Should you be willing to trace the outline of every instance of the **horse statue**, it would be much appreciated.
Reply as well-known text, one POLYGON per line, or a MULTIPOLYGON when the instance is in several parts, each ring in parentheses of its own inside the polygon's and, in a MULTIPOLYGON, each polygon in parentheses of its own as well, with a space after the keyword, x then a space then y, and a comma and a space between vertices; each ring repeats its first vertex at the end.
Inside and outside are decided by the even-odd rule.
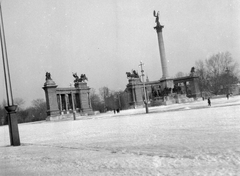
POLYGON ((127 76, 127 78, 139 78, 139 77, 138 73, 134 70, 132 70, 132 73, 128 72, 126 72, 127 76))
POLYGON ((80 79, 79 76, 76 74, 78 73, 73 73, 73 77, 75 78, 74 83, 81 82, 85 82, 87 80, 88 82, 88 79, 85 74, 81 74, 80 79))
POLYGON ((73 73, 73 77, 75 78, 74 82, 78 82, 79 78, 77 74, 78 73, 73 73))
POLYGON ((88 79, 85 74, 81 74, 80 78, 80 82, 85 82, 87 80, 88 82, 88 79))

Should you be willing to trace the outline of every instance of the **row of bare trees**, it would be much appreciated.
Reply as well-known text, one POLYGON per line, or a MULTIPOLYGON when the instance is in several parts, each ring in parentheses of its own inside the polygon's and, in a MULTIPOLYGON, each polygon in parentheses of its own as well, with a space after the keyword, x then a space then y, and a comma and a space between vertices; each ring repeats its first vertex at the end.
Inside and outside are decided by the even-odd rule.
MULTIPOLYGON (((24 100, 20 98, 17 98, 13 101, 15 102, 14 104, 18 105, 17 113, 18 123, 31 122, 36 121, 45 120, 47 115, 46 112, 46 105, 45 100, 41 99, 39 99, 33 100, 31 106, 27 108, 24 108, 24 104, 25 104, 24 100)), ((6 103, 4 100, 0 106, 0 125, 4 125, 8 123, 8 119, 7 118, 5 109, 6 103)))
MULTIPOLYGON (((92 107, 94 111, 105 112, 108 110, 121 109, 127 109, 128 107, 128 96, 126 92, 120 91, 117 92, 109 89, 108 87, 103 87, 99 89, 99 93, 97 93, 95 89, 93 89, 92 87, 90 96, 92 107)), ((44 99, 39 99, 33 100, 31 106, 27 108, 24 108, 25 102, 24 100, 20 98, 16 98, 15 100, 14 98, 14 104, 18 105, 17 114, 18 121, 19 123, 30 122, 36 121, 45 120, 47 116, 46 111, 46 103, 44 99)), ((0 125, 6 125, 8 122, 5 109, 6 103, 4 100, 0 106, 0 125)))
MULTIPOLYGON (((202 94, 206 92, 217 95, 220 94, 226 94, 231 93, 231 86, 239 82, 239 67, 238 63, 234 60, 229 52, 219 53, 213 55, 209 58, 205 60, 200 60, 196 62, 195 69, 195 73, 199 78, 199 87, 202 94)), ((93 110, 96 111, 104 112, 108 110, 121 109, 128 109, 129 107, 128 93, 124 91, 117 91, 111 90, 107 87, 103 87, 99 89, 99 93, 97 93, 95 89, 91 89, 90 97, 93 110)), ((14 103, 18 105, 18 112, 17 114, 19 123, 37 121, 46 119, 46 102, 42 99, 37 99, 32 101, 32 105, 29 107, 24 109, 24 100, 20 98, 16 98, 14 103)), ((0 106, 0 125, 7 124, 6 113, 5 108, 6 102, 3 102, 0 106)), ((180 72, 175 76, 179 77, 186 76, 186 74, 180 72)))
POLYGON ((229 52, 222 52, 213 55, 209 58, 205 60, 200 60, 196 62, 196 66, 195 67, 196 71, 196 75, 199 76, 199 86, 201 93, 205 92, 209 92, 215 95, 222 94, 226 94, 231 93, 231 86, 239 82, 239 67, 238 63, 234 60, 229 52))
POLYGON ((103 112, 110 110, 123 109, 128 109, 129 107, 128 93, 127 93, 124 91, 118 91, 110 90, 108 87, 104 86, 99 89, 99 94, 98 92, 97 94, 95 89, 91 89, 91 93, 90 95, 92 107, 94 111, 98 111, 103 112))

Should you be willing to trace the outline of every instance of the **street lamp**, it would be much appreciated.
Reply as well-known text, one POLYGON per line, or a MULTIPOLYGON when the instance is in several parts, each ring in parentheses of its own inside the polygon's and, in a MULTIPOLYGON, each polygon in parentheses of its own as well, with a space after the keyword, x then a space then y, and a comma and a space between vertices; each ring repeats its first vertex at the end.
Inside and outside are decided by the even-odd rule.
POLYGON ((75 106, 73 96, 72 88, 72 84, 70 82, 70 89, 72 102, 72 107, 73 115, 73 119, 76 120, 75 110, 75 106))
POLYGON ((143 66, 145 64, 141 61, 139 65, 141 67, 141 71, 142 75, 141 73, 143 83, 144 95, 145 98, 144 102, 146 110, 146 113, 150 112, 148 110, 148 106, 147 97, 145 85, 144 77, 144 73, 143 66))
POLYGON ((3 66, 5 82, 7 99, 7 105, 5 108, 7 112, 10 137, 10 141, 11 145, 15 146, 19 146, 20 144, 20 140, 18 127, 18 123, 17 118, 15 114, 16 113, 17 105, 14 105, 13 97, 12 92, 11 82, 10 75, 10 71, 8 61, 7 51, 6 44, 4 29, 2 12, 1 5, 0 3, 1 26, 0 29, 0 38, 2 54, 3 66))
POLYGON ((119 92, 118 91, 118 95, 119 107, 119 111, 121 108, 121 96, 120 98, 121 93, 119 92))
POLYGON ((227 98, 229 94, 229 82, 230 76, 229 75, 230 71, 228 67, 227 67, 225 71, 227 75, 227 98))

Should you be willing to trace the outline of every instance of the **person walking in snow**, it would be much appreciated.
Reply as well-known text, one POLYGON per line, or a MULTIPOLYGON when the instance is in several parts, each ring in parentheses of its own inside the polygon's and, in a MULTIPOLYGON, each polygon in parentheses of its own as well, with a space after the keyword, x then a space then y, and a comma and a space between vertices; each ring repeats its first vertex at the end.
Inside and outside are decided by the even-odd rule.
POLYGON ((209 96, 208 99, 208 106, 211 106, 211 101, 209 96))

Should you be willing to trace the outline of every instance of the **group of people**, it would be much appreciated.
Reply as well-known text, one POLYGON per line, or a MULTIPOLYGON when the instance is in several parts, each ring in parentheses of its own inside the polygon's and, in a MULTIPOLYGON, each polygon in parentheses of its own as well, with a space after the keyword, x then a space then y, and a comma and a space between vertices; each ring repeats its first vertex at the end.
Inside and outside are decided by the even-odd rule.
POLYGON ((120 109, 115 109, 113 110, 115 115, 116 111, 118 114, 120 111, 120 109))
MULTIPOLYGON (((208 106, 211 106, 211 101, 209 96, 207 100, 208 100, 208 106)), ((230 95, 230 94, 227 94, 226 96, 228 100, 230 95)), ((203 99, 204 101, 204 97, 202 97, 203 99)))
MULTIPOLYGON (((211 106, 211 101, 209 96, 207 100, 208 100, 208 106, 211 106)), ((204 96, 202 98, 204 102, 205 97, 204 99, 204 96)))
POLYGON ((226 96, 228 100, 229 98, 232 94, 233 93, 227 93, 227 95, 226 96))

